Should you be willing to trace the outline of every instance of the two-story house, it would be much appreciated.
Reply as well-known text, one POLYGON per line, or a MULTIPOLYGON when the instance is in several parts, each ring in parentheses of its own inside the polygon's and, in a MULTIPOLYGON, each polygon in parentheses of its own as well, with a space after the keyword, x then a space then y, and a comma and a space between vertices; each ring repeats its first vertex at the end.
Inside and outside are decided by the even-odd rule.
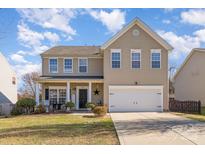
POLYGON ((9 64, 7 60, 0 51, 0 68, 2 71, 2 73, 0 75, 0 116, 1 114, 5 115, 10 114, 11 108, 12 110, 13 103, 14 105, 17 101, 17 87, 16 74, 9 64))
POLYGON ((173 78, 173 84, 175 92, 174 95, 176 100, 186 101, 189 100, 201 101, 201 105, 204 106, 205 106, 205 81, 204 83, 205 75, 205 70, 203 69, 205 65, 205 48, 193 48, 183 63, 180 67, 175 74, 173 78))
POLYGON ((36 100, 39 104, 39 84, 42 84, 42 93, 43 103, 48 105, 50 110, 57 110, 62 108, 66 101, 71 101, 75 103, 76 109, 84 109, 86 102, 92 102, 100 104, 105 104, 108 106, 109 112, 128 111, 159 111, 168 110, 168 54, 173 48, 149 27, 139 19, 134 19, 120 31, 105 43, 101 46, 58 46, 50 49, 41 54, 42 60, 42 75, 36 87, 36 100))

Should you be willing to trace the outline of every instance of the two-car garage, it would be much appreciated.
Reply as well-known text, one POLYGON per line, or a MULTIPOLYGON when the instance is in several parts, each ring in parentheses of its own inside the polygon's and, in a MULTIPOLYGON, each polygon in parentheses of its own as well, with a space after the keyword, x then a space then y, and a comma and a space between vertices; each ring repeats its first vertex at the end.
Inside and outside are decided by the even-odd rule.
POLYGON ((163 111, 163 86, 109 86, 109 111, 112 112, 158 112, 163 111))

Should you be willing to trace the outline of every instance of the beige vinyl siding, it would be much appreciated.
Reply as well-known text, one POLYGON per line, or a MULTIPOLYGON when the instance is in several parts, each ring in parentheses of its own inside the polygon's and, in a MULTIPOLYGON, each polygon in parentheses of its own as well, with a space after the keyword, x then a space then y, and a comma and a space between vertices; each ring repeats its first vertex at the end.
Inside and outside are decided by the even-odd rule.
POLYGON ((201 100, 203 106, 205 106, 205 68, 204 70, 205 64, 205 52, 194 51, 193 53, 186 63, 179 72, 176 77, 174 81, 175 94, 175 98, 178 100, 201 100))
POLYGON ((109 46, 104 52, 104 101, 108 104, 109 95, 108 88, 109 85, 135 85, 135 81, 140 85, 160 85, 164 86, 164 94, 163 98, 164 108, 166 111, 168 108, 168 51, 163 48, 160 44, 138 26, 136 24, 131 28, 124 34, 109 46), (111 49, 121 49, 121 69, 111 69, 111 57, 110 55, 111 49), (132 49, 141 49, 141 69, 132 69, 130 65, 131 65, 131 58, 130 54, 132 49), (161 69, 151 69, 151 49, 161 49, 161 69), (138 29, 140 33, 139 36, 135 37, 131 34, 134 29, 138 29))
POLYGON ((61 76, 66 75, 77 76, 81 75, 90 76, 103 76, 103 58, 100 57, 96 58, 88 58, 88 72, 86 73, 79 73, 78 70, 78 57, 73 57, 73 73, 64 73, 64 57, 58 57, 58 73, 50 73, 49 70, 49 58, 47 57, 43 57, 42 60, 42 75, 45 76, 54 76, 58 75, 61 76))

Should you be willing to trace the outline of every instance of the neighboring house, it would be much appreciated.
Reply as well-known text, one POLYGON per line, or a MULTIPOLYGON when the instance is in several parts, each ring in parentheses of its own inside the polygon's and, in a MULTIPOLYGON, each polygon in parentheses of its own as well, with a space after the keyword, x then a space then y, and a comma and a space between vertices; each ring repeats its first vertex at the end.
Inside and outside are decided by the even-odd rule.
POLYGON ((58 110, 63 108, 65 102, 70 101, 75 102, 75 109, 84 109, 86 102, 92 102, 100 104, 106 104, 110 112, 125 111, 159 111, 168 110, 169 87, 168 84, 168 54, 173 48, 149 27, 139 19, 135 19, 101 46, 60 46, 54 47, 41 54, 42 60, 42 75, 38 81, 36 88, 36 100, 39 104, 39 84, 42 84, 42 93, 43 103, 49 106, 49 110, 58 110))
POLYGON ((203 106, 205 106, 205 49, 201 48, 197 48, 192 50, 176 73, 173 79, 175 91, 175 99, 180 100, 199 100, 201 101, 203 106))
POLYGON ((13 104, 17 102, 17 88, 16 73, 14 72, 4 56, 0 53, 0 70, 2 70, 2 72, 0 76, 0 114, 9 114, 13 104))

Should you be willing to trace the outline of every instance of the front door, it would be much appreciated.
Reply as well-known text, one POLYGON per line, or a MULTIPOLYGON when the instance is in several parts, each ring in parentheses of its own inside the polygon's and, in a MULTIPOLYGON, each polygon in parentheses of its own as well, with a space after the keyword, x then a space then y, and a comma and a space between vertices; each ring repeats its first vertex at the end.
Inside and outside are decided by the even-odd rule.
POLYGON ((79 108, 86 108, 87 99, 87 95, 88 93, 87 89, 79 89, 79 108))

